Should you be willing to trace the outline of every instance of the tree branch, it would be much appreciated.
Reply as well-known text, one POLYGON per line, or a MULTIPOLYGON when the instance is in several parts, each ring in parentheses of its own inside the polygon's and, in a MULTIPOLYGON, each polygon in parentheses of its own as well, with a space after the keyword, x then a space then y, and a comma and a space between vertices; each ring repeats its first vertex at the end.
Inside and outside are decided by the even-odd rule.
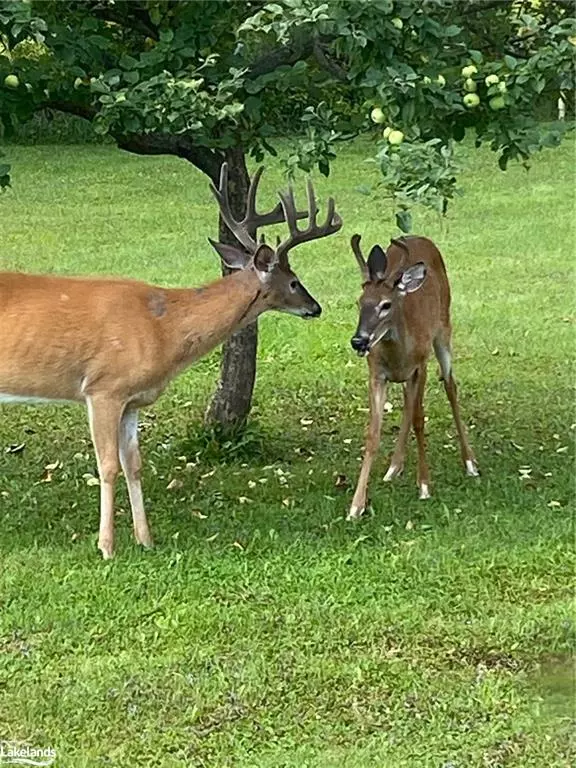
POLYGON ((317 38, 314 42, 313 49, 314 55, 320 67, 325 70, 336 79, 343 82, 348 82, 348 74, 345 69, 341 67, 338 63, 328 58, 319 40, 317 38))
POLYGON ((70 102, 63 100, 55 100, 42 103, 39 107, 39 109, 43 109, 47 108, 73 115, 83 118, 89 121, 93 120, 97 113, 96 109, 90 105, 82 104, 75 102, 70 102))
MULTIPOLYGON (((118 148, 138 155, 160 155, 165 154, 177 156, 186 160, 210 177, 213 182, 218 183, 221 165, 224 159, 224 154, 217 150, 195 146, 189 137, 162 133, 140 134, 122 134, 111 133, 112 138, 116 141, 118 148)), ((93 107, 63 100, 54 100, 42 104, 39 109, 47 108, 78 116, 92 122, 98 111, 93 107)))
POLYGON ((128 25, 134 30, 145 36, 156 40, 160 39, 158 30, 151 21, 148 13, 145 9, 140 7, 135 3, 124 2, 120 8, 116 9, 110 5, 102 5, 100 2, 90 3, 90 13, 101 20, 112 22, 124 28, 128 25), (121 12, 123 11, 128 13, 125 15, 121 12))
POLYGON ((311 36, 303 41, 284 46, 270 51, 254 61, 252 65, 248 67, 248 77, 255 78, 272 72, 277 68, 281 66, 293 64, 300 60, 305 59, 312 55, 314 48, 315 38, 311 36))
POLYGON ((460 14, 477 13, 498 8, 506 8, 507 6, 511 7, 515 0, 474 0, 470 1, 468 0, 461 5, 460 14))
POLYGON ((193 142, 185 136, 177 136, 161 133, 151 133, 149 134, 139 134, 113 135, 119 148, 132 153, 142 155, 160 155, 165 154, 174 155, 186 160, 210 177, 213 182, 217 184, 219 179, 221 165, 224 160, 223 153, 209 148, 194 146, 193 142))

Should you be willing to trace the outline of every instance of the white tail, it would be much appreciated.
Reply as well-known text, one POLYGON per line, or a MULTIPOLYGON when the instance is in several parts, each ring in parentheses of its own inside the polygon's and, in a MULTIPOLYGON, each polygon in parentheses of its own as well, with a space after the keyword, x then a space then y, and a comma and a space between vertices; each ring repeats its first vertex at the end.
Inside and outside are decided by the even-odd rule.
POLYGON ((393 240, 386 253, 378 244, 372 247, 367 262, 362 254, 359 235, 353 235, 351 245, 362 273, 363 291, 360 300, 360 316, 357 330, 351 341, 353 347, 359 354, 368 356, 370 405, 370 421, 367 432, 364 460, 348 518, 356 518, 365 510, 368 482, 372 464, 379 447, 383 408, 386 400, 386 386, 388 382, 402 382, 404 387, 404 403, 403 418, 392 459, 384 480, 389 481, 403 471, 407 441, 412 426, 416 437, 418 450, 418 469, 417 480, 421 499, 429 498, 429 474, 425 451, 423 399, 428 359, 433 348, 439 363, 441 376, 451 407, 460 442, 463 461, 468 475, 478 476, 476 462, 460 417, 456 386, 452 371, 450 304, 450 288, 442 256, 434 244, 426 238, 416 237, 393 240))
MULTIPOLYGON (((0 272, 0 401, 58 400, 86 402, 101 485, 99 548, 106 559, 114 552, 114 484, 121 466, 127 481, 136 541, 147 547, 153 545, 144 509, 140 478, 141 462, 138 444, 138 408, 152 404, 174 376, 265 311, 274 309, 305 317, 318 317, 322 310, 289 267, 286 248, 303 236, 296 226, 296 213, 291 192, 268 215, 255 213, 256 192, 262 169, 255 174, 248 196, 248 209, 242 222, 233 221, 227 202, 227 167, 223 166, 219 190, 214 189, 224 218, 244 249, 213 242, 224 261, 237 271, 202 288, 169 289, 130 280, 72 278, 0 272), (256 227, 288 220, 290 235, 279 250, 256 242, 251 235, 256 227)), ((330 200, 327 220, 322 227, 316 226, 316 208, 311 185, 308 240, 336 233, 343 224, 330 200)))

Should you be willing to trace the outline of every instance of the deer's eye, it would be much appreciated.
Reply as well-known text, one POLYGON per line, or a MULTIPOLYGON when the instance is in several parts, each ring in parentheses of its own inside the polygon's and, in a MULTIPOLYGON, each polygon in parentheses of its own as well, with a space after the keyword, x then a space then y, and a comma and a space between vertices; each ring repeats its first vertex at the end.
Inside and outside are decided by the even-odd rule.
POLYGON ((299 284, 298 280, 294 279, 290 282, 289 286, 291 291, 294 292, 296 291, 299 285, 299 284))
POLYGON ((378 310, 379 314, 381 314, 388 311, 391 307, 391 302, 389 301, 383 301, 379 306, 378 310))

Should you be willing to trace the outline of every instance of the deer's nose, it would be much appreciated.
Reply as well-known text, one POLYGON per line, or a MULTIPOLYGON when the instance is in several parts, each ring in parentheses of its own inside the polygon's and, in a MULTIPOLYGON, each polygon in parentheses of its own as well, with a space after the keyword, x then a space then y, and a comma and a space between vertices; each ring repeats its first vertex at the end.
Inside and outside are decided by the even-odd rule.
POLYGON ((316 302, 313 307, 310 313, 310 317, 315 318, 319 317, 322 313, 322 307, 316 302))
POLYGON ((354 350, 360 354, 368 352, 369 340, 369 335, 365 333, 357 333, 351 340, 351 345, 354 350))

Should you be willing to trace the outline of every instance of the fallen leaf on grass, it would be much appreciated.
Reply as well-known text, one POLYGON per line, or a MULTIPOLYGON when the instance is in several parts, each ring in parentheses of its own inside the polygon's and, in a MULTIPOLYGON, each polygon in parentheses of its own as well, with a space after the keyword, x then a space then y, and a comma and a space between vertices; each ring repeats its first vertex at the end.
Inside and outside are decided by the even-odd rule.
POLYGON ((199 510, 193 509, 191 512, 192 516, 202 520, 207 519, 207 515, 201 514, 203 513, 199 510))
POLYGON ((166 487, 167 490, 172 490, 181 488, 183 484, 181 480, 176 479, 172 479, 168 484, 166 487))
POLYGON ((12 454, 16 454, 21 453, 24 449, 27 443, 23 442, 18 444, 12 444, 5 447, 5 453, 12 454))
POLYGON ((337 474, 334 484, 336 488, 340 488, 344 489, 349 487, 350 483, 346 475, 342 474, 337 474))

